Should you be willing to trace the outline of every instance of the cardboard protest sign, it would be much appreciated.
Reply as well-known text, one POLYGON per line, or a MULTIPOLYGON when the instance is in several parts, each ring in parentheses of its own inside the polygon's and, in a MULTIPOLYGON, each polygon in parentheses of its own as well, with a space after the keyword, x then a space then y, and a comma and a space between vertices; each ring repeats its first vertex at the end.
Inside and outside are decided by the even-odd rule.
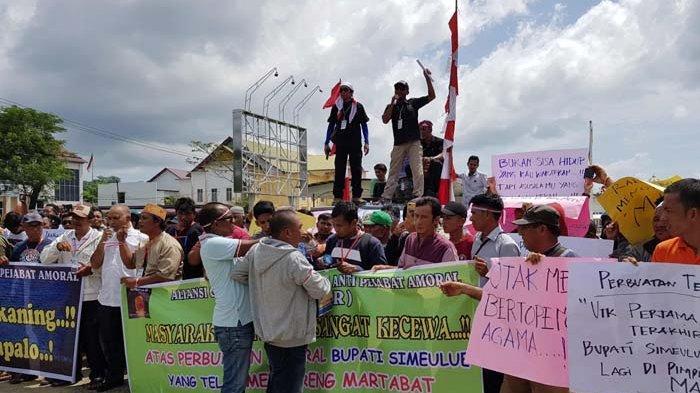
POLYGON ((500 196, 574 196, 583 194, 584 171, 588 164, 588 149, 568 149, 566 150, 557 150, 504 154, 492 156, 492 173, 495 178, 497 191, 500 196))
POLYGON ((631 244, 638 244, 649 240, 654 236, 652 223, 655 212, 655 201, 663 195, 664 188, 632 177, 624 177, 612 184, 597 200, 614 221, 618 223, 620 231, 631 244))
POLYGON ((526 262, 524 258, 495 258, 487 276, 489 280, 483 288, 483 294, 475 315, 475 321, 467 352, 467 361, 485 368, 552 386, 568 387, 567 342, 567 300, 569 271, 568 266, 571 261, 602 261, 597 258, 544 258, 537 266, 526 262))
POLYGON ((82 301, 82 280, 72 273, 71 266, 59 265, 46 266, 26 263, 13 263, 6 266, 0 266, 0 293, 2 293, 2 318, 0 318, 0 370, 36 375, 75 382, 73 372, 77 354, 79 325, 82 301))
POLYGON ((572 391, 607 393, 700 392, 700 319, 700 272, 697 266, 656 263, 642 263, 637 266, 627 263, 608 264, 600 263, 571 263, 568 312, 570 386, 572 391))

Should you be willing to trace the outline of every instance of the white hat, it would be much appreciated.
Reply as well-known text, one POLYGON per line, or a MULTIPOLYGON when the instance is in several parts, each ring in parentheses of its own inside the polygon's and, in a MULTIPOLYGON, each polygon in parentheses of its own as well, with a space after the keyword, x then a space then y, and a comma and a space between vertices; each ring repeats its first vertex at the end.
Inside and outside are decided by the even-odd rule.
POLYGON ((348 82, 342 82, 340 85, 341 89, 343 87, 347 87, 349 89, 354 92, 354 89, 352 85, 348 82))

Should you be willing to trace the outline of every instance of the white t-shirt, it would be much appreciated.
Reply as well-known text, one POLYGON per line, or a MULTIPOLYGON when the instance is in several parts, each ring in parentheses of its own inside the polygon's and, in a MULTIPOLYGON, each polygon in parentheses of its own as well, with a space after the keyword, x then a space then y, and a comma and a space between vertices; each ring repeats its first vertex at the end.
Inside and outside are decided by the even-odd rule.
MULTIPOLYGON (((136 269, 127 269, 122 261, 119 251, 119 243, 114 233, 104 246, 104 261, 101 270, 102 285, 98 295, 98 300, 101 305, 112 307, 121 307, 121 302, 120 294, 122 287, 120 281, 122 277, 136 277, 136 269)), ((127 235, 126 242, 129 248, 132 252, 145 245, 149 240, 148 236, 130 226, 127 235)))
POLYGON ((463 204, 468 207, 470 201, 474 196, 485 193, 488 186, 486 175, 480 172, 475 172, 474 175, 470 175, 467 173, 458 175, 461 180, 463 191, 463 204))

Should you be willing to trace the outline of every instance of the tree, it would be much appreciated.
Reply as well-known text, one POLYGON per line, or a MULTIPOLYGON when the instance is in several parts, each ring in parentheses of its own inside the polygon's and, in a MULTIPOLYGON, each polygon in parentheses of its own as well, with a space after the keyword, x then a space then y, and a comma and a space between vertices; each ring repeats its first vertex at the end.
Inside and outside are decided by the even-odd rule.
POLYGON ((97 178, 91 181, 83 181, 83 197, 84 201, 90 203, 94 205, 98 205, 98 185, 101 184, 118 183, 121 181, 119 177, 113 176, 98 176, 97 178))
POLYGON ((0 108, 0 139, 3 145, 0 151, 0 179, 8 185, 16 189, 21 193, 29 196, 29 208, 35 208, 38 198, 46 186, 55 184, 59 180, 66 178, 69 174, 62 159, 64 141, 56 139, 54 135, 66 131, 62 126, 63 120, 55 115, 38 111, 30 108, 21 108, 17 106, 0 108))

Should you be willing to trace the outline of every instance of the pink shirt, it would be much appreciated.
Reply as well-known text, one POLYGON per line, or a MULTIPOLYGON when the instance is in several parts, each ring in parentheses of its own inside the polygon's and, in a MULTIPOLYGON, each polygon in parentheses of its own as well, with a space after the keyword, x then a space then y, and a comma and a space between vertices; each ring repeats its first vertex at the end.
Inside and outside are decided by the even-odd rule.
POLYGON ((418 234, 414 232, 410 234, 406 240, 404 248, 398 263, 398 267, 405 268, 432 263, 449 262, 459 260, 457 251, 454 245, 448 239, 436 234, 421 240, 418 239, 418 234))
POLYGON ((251 239, 251 238, 245 229, 239 227, 234 225, 234 228, 229 238, 243 240, 247 240, 251 239))

